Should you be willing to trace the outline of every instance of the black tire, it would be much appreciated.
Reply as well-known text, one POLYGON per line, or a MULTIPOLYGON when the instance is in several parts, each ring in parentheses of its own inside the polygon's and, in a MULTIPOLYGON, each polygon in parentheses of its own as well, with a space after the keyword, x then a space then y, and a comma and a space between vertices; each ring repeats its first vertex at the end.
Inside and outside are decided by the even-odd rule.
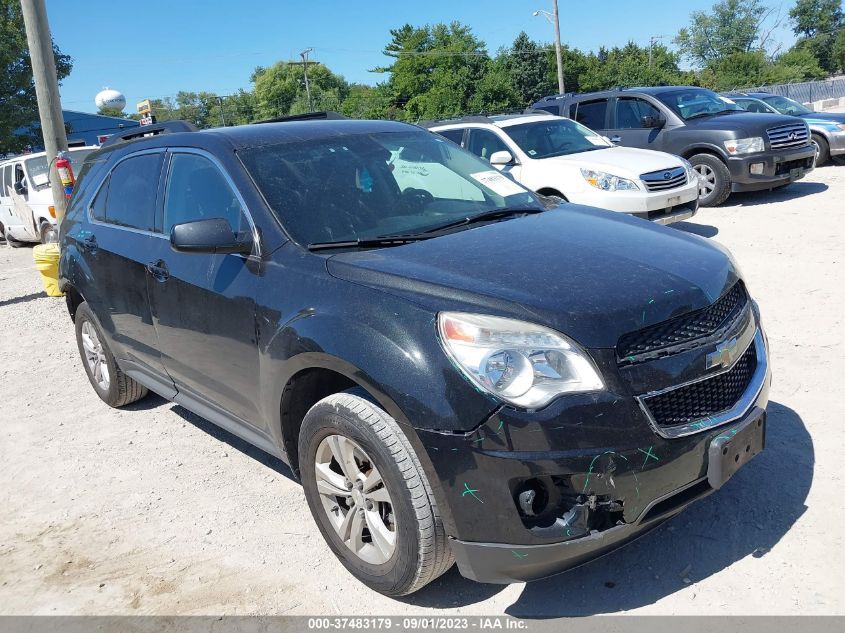
POLYGON ((729 170, 722 160, 712 154, 698 154, 691 157, 689 161, 698 173, 700 180, 704 179, 708 184, 699 186, 699 204, 704 207, 717 206, 723 203, 729 196, 731 192, 731 178, 729 170))
POLYGON ((58 228, 55 226, 48 222, 42 222, 40 226, 40 239, 42 244, 45 244, 58 241, 58 228))
POLYGON ((107 404, 112 407, 118 408, 137 401, 145 397, 148 393, 147 388, 126 375, 118 366, 111 351, 108 347, 101 328, 96 318, 85 301, 76 308, 75 319, 75 328, 78 348, 82 362, 91 384, 98 396, 107 404), (87 323, 95 330, 102 351, 102 362, 107 366, 109 378, 107 388, 99 384, 88 361, 83 339, 83 329, 87 323))
MULTIPOLYGON (((310 408, 303 421, 298 442, 299 462, 304 492, 312 514, 326 542, 350 573, 372 589, 388 596, 401 596, 415 592, 448 570, 454 561, 431 488, 412 446, 394 419, 367 399, 347 393, 339 393, 325 398, 310 408), (331 521, 317 486, 316 463, 318 449, 329 436, 340 436, 357 445, 369 460, 359 463, 377 469, 391 500, 391 518, 395 517, 394 548, 390 558, 381 564, 368 563, 344 543, 331 521)), ((348 506, 338 497, 344 507, 337 512, 355 512, 355 505, 348 506)))
POLYGON ((828 142, 822 135, 814 133, 812 136, 812 142, 817 146, 817 156, 815 166, 821 166, 827 163, 830 159, 830 147, 828 142))
POLYGON ((20 248, 26 245, 26 242, 20 241, 13 238, 7 235, 6 240, 8 245, 13 248, 20 248))

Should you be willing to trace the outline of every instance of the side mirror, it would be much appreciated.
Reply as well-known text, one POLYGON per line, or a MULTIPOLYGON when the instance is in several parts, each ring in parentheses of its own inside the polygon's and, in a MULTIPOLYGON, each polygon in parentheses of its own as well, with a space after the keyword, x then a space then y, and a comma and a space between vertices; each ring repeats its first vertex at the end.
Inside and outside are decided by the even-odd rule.
POLYGON ((494 166, 505 166, 510 165, 515 163, 514 159, 512 155, 509 151, 498 151, 493 153, 490 157, 490 164, 494 166))
POLYGON ((658 116, 658 117, 648 115, 641 118, 641 126, 644 128, 663 128, 666 123, 666 119, 658 116))
POLYGON ((27 188, 25 184, 21 181, 14 183, 14 191, 19 195, 25 195, 27 192, 27 188))
POLYGON ((239 239, 226 219, 218 218, 213 218, 187 222, 173 225, 170 235, 171 247, 176 251, 200 253, 238 253, 249 254, 252 250, 252 239, 239 239))

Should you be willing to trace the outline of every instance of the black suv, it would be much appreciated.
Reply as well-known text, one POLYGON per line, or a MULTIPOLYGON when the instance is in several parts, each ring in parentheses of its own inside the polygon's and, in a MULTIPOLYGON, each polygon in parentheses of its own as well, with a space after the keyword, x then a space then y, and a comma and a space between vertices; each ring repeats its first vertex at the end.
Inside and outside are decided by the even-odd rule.
POLYGON ((115 138, 87 159, 61 228, 60 280, 74 322, 80 355, 95 392, 109 405, 119 407, 155 391, 286 462, 301 480, 312 513, 330 548, 357 578, 388 596, 414 592, 457 562, 462 575, 490 583, 540 578, 584 562, 631 540, 717 488, 763 447, 769 376, 761 319, 729 254, 704 239, 620 214, 569 205, 531 193, 449 141, 418 127, 396 122, 317 119, 198 131, 171 123, 115 138))
POLYGON ((807 124, 792 117, 747 112, 729 100, 709 90, 696 87, 668 86, 660 87, 622 89, 583 94, 570 94, 546 97, 531 107, 573 119, 607 136, 614 143, 626 146, 658 150, 678 155, 690 161, 699 173, 700 205, 713 206, 723 203, 732 192, 753 191, 781 187, 801 178, 813 169, 816 152, 807 124))

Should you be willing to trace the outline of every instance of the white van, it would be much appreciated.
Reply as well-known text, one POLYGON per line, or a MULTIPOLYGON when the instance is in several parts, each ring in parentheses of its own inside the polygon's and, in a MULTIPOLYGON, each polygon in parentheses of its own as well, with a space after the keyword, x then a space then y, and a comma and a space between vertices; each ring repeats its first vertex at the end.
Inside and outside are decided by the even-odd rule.
MULTIPOLYGON (((49 178, 48 163, 45 152, 38 152, 0 161, 0 230, 10 246, 19 246, 24 242, 43 242, 55 241, 57 234, 55 214, 49 178)), ((70 149, 69 158, 75 175, 77 176, 87 155, 98 148, 95 145, 70 149)))

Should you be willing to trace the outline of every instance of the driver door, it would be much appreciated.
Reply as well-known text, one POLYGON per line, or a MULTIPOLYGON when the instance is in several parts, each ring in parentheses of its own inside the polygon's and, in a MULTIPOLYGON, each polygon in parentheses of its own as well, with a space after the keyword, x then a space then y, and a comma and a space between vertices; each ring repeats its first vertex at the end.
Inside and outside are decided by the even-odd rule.
POLYGON ((663 145, 663 130, 656 127, 646 127, 643 120, 649 116, 655 121, 664 117, 656 106, 641 98, 621 97, 616 99, 613 118, 611 123, 612 127, 606 131, 606 135, 617 145, 645 149, 660 150, 663 145))
MULTIPOLYGON (((512 157, 516 157, 515 151, 497 134, 491 130, 483 128, 469 128, 466 143, 466 149, 478 157, 488 162, 493 153, 500 151, 506 151, 510 153, 512 157)), ((520 175, 521 166, 515 162, 509 165, 495 165, 494 167, 503 173, 508 174, 513 178, 518 180, 520 175)))

